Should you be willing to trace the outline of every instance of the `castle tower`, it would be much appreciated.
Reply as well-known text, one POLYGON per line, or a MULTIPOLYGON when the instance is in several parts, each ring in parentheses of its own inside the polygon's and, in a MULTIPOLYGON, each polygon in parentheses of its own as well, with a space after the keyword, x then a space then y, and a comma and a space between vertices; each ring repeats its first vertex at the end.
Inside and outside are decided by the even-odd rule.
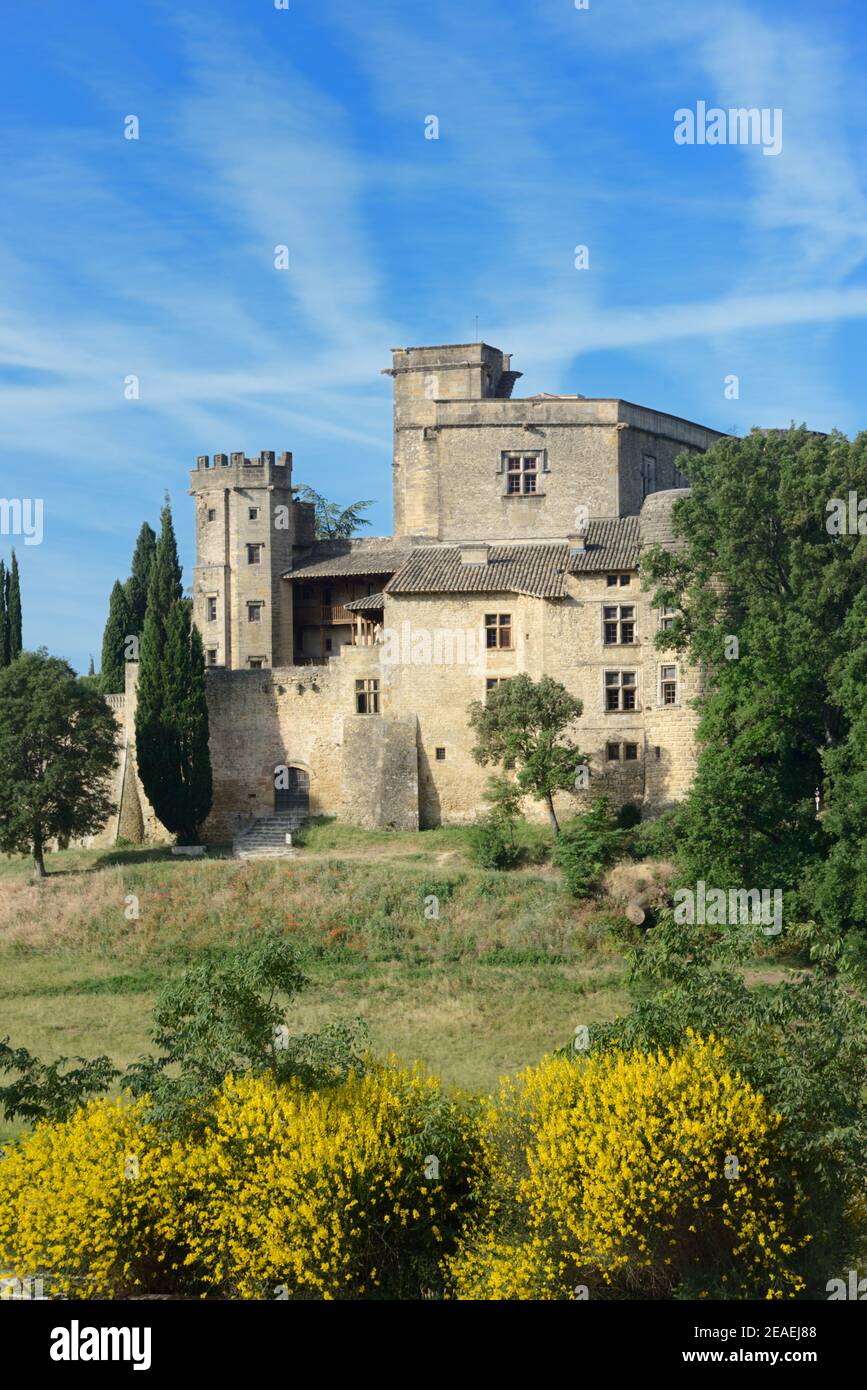
POLYGON ((510 369, 510 355, 483 343, 392 349, 393 366, 383 372, 394 378, 394 531, 396 536, 410 535, 435 539, 441 538, 438 455, 437 448, 438 402, 453 401, 474 402, 509 399, 516 380, 522 375, 510 369))
POLYGON ((196 560, 193 585, 193 614, 202 636, 206 664, 231 669, 254 669, 292 664, 292 600, 290 587, 280 576, 291 567, 297 515, 291 493, 291 453, 262 452, 257 460, 238 453, 200 456, 191 475, 191 494, 196 500, 196 560))

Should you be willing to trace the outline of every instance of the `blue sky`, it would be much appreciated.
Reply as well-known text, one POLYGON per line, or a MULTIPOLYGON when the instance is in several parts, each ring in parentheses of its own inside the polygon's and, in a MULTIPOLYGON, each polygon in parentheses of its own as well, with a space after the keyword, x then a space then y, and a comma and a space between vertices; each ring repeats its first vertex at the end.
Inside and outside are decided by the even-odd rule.
POLYGON ((863 100, 864 19, 856 2, 701 5, 694 0, 594 0, 580 12, 571 0, 438 0, 434 5, 395 0, 290 0, 286 11, 267 1, 43 3, 4 11, 0 233, 0 496, 44 498, 44 542, 17 546, 22 572, 26 646, 46 645, 84 670, 91 651, 98 660, 110 584, 126 576, 136 533, 170 491, 187 579, 194 561, 187 473, 198 453, 291 449, 295 476, 340 502, 375 497, 374 531, 390 531, 391 382, 380 374, 394 345, 484 340, 512 353, 522 395, 542 390, 622 397, 728 430, 799 421, 852 434, 862 427, 867 306, 867 103, 863 100), (673 139, 675 109, 707 104, 781 108, 784 149, 770 158, 755 146, 678 146, 673 139), (590 269, 574 269, 575 245, 589 246, 590 269), (277 244, 289 246, 290 270, 273 268, 277 244), (123 139, 126 116, 139 117, 140 139, 123 139), (724 378, 739 376, 740 400, 725 399, 724 378), (124 399, 124 378, 139 376, 139 400, 124 399), (424 139, 427 116, 438 116, 439 140, 424 139))

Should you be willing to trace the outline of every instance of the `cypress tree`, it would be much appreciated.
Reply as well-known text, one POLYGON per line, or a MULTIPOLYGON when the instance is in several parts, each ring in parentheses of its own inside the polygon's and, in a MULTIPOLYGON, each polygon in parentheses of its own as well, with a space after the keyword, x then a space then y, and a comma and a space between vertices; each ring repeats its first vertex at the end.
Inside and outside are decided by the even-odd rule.
POLYGON ((22 611, 19 572, 17 558, 13 548, 11 569, 7 577, 7 587, 6 610, 9 634, 9 661, 13 660, 22 652, 22 611))
POLYGON ((126 591, 130 612, 130 633, 140 636, 143 630, 146 611, 150 575, 156 548, 156 534, 146 521, 142 526, 137 539, 131 565, 131 573, 126 585, 126 591))
POLYGON ((89 660, 88 674, 88 678, 93 678, 95 675, 94 661, 91 653, 89 660))
POLYGON ((161 514, 161 529, 151 568, 146 612, 140 647, 140 663, 136 720, 136 743, 139 774, 146 794, 159 820, 182 842, 194 842, 211 805, 212 787, 203 653, 200 635, 192 623, 190 602, 182 598, 181 575, 168 500, 161 514))
POLYGON ((9 662, 9 636, 8 617, 6 599, 6 571, 4 562, 0 559, 0 668, 7 666, 9 662))
POLYGON ((129 606, 125 589, 116 579, 111 592, 108 617, 104 632, 102 650, 100 688, 103 694, 123 693, 125 685, 125 642, 132 631, 129 606))

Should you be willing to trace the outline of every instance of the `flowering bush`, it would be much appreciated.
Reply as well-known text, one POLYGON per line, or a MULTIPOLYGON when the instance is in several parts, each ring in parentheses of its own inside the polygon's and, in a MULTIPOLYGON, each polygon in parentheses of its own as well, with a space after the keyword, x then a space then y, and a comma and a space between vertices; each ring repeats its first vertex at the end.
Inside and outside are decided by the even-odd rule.
POLYGON ((145 1121, 143 1104, 96 1099, 81 1107, 65 1122, 42 1122, 19 1143, 8 1146, 0 1164, 0 1273, 22 1279, 42 1277, 47 1295, 78 1298, 124 1296, 151 1284, 167 1254, 155 1234, 154 1182, 161 1155, 156 1133, 145 1121))
POLYGON ((165 1158, 165 1216, 161 1226, 167 1241, 181 1243, 207 1285, 243 1297, 309 1297, 417 1296, 439 1283, 438 1259, 457 1222, 473 1164, 473 1125, 459 1103, 444 1096, 437 1079, 416 1068, 379 1067, 321 1091, 308 1092, 296 1081, 280 1086, 265 1075, 228 1079, 217 1098, 212 1121, 203 1137, 176 1143, 165 1158))
POLYGON ((585 1295, 668 1297, 682 1295, 778 1298, 796 1294, 804 1286, 796 1267, 801 1241, 790 1238, 774 1170, 783 1162, 778 1142, 779 1119, 759 1093, 726 1068, 723 1045, 691 1035, 681 1051, 609 1053, 578 1063, 567 1057, 552 1058, 502 1085, 499 1100, 490 1102, 483 1123, 478 1214, 469 1219, 455 1256, 447 1260, 452 1296, 463 1299, 562 1299, 585 1295))

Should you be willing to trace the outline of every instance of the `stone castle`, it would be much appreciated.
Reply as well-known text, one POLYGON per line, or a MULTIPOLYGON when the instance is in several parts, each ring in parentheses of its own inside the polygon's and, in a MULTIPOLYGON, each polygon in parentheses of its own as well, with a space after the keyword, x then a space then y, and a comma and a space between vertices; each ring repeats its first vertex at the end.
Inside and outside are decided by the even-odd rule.
MULTIPOLYGON (((543 394, 518 399, 509 355, 483 343, 394 349, 393 536, 335 541, 315 540, 313 507, 293 497, 291 453, 202 455, 190 477, 197 527, 192 601, 206 654, 214 801, 202 838, 221 844, 298 823, 306 815, 332 814, 357 827, 413 829, 471 821, 485 809, 481 794, 490 771, 474 762, 466 706, 517 673, 554 676, 584 703, 574 736, 590 760, 590 789, 559 799, 564 812, 600 792, 655 812, 681 798, 693 775, 696 674, 653 641, 672 619, 642 592, 637 571, 644 546, 671 543, 670 508, 687 483, 676 462, 681 455, 704 451, 723 435, 685 420, 619 400, 543 394)), ((109 697, 119 719, 118 808, 103 840, 161 838, 135 770, 134 726, 136 667, 130 663, 125 695, 109 697)), ((528 816, 543 817, 541 803, 526 802, 528 816)))

